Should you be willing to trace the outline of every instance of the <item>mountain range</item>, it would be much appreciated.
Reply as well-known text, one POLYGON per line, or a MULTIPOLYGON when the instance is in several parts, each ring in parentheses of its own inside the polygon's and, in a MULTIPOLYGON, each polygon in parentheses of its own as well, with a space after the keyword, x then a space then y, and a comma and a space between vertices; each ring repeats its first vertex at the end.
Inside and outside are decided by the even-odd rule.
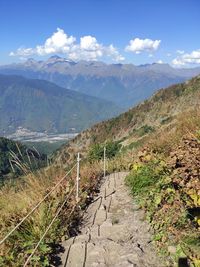
POLYGON ((128 108, 149 97, 152 93, 161 88, 163 88, 176 83, 182 82, 195 76, 200 73, 200 67, 189 69, 176 69, 167 64, 158 64, 158 63, 136 66, 132 64, 107 64, 103 62, 93 61, 84 61, 74 62, 58 56, 53 56, 44 61, 38 61, 33 59, 29 59, 24 62, 0 66, 0 73, 4 74, 21 75, 28 78, 37 79, 42 79, 50 81, 60 86, 68 89, 114 102, 118 105, 124 108, 128 108))
POLYGON ((0 74, 0 135, 6 135, 15 132, 18 127, 26 128, 32 131, 40 132, 61 133, 70 132, 70 128, 77 132, 87 128, 96 122, 112 117, 115 115, 120 113, 121 109, 111 102, 60 87, 48 81, 35 79, 28 79, 20 76, 10 75, 4 75, 0 74))

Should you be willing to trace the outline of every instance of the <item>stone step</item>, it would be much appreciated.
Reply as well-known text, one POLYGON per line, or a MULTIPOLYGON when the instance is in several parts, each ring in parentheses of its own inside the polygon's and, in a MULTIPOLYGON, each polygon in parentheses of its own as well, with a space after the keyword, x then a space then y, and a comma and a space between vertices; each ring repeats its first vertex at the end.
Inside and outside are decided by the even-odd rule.
POLYGON ((102 209, 97 210, 96 215, 94 221, 94 225, 100 225, 105 221, 107 217, 106 211, 104 208, 102 209))
POLYGON ((100 228, 100 237, 103 238, 110 239, 116 242, 123 241, 127 241, 130 235, 130 234, 127 228, 122 225, 115 224, 109 225, 102 224, 100 228))
POLYGON ((85 242, 83 243, 76 243, 75 241, 75 243, 71 245, 68 257, 65 262, 65 265, 62 266, 73 267, 82 267, 84 263, 85 257, 85 253, 86 247, 85 242))
POLYGON ((105 260, 103 256, 105 251, 104 248, 98 245, 92 243, 88 243, 87 246, 87 255, 85 265, 85 267, 103 267, 107 266, 104 264, 106 264, 105 260))
POLYGON ((81 234, 75 237, 74 242, 75 244, 79 243, 83 243, 88 242, 89 238, 89 233, 85 234, 81 234))
POLYGON ((60 256, 61 264, 58 266, 65 266, 66 259, 68 258, 68 253, 69 255, 70 248, 72 245, 74 241, 74 238, 71 238, 67 240, 62 242, 62 245, 64 249, 64 254, 63 252, 60 256))

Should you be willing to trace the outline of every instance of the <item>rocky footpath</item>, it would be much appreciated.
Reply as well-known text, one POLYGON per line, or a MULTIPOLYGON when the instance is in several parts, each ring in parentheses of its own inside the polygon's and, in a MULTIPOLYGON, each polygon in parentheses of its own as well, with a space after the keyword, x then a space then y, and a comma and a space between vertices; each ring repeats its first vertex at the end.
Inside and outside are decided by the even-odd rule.
POLYGON ((79 234, 63 242, 62 245, 65 250, 63 254, 60 254, 61 262, 60 266, 65 267, 119 267, 160 267, 165 266, 157 255, 154 247, 152 243, 152 238, 149 225, 144 220, 144 213, 137 205, 133 203, 133 200, 129 193, 128 189, 124 184, 124 179, 127 173, 115 173, 106 177, 105 181, 100 188, 100 193, 88 207, 84 214, 82 223, 79 234))

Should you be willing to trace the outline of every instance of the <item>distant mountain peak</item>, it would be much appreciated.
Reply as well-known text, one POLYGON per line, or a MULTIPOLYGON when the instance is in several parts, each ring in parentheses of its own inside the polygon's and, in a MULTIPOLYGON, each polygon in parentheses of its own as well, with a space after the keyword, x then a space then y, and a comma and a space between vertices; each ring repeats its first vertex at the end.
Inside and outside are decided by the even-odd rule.
POLYGON ((30 62, 35 62, 37 61, 33 58, 28 58, 27 61, 30 62))
POLYGON ((54 55, 49 58, 50 59, 63 59, 63 58, 57 55, 54 55))
POLYGON ((137 66, 140 67, 145 67, 150 66, 154 64, 157 64, 155 63, 151 63, 153 64, 147 63, 145 64, 141 64, 137 66))
POLYGON ((44 60, 44 64, 47 63, 47 64, 50 63, 61 63, 65 62, 70 64, 74 64, 74 61, 69 60, 63 57, 57 56, 58 55, 54 55, 50 57, 45 61, 44 60))
POLYGON ((155 62, 151 64, 149 64, 139 65, 139 68, 146 70, 153 71, 159 73, 166 73, 175 74, 175 72, 174 68, 167 63, 163 63, 155 62))
POLYGON ((33 58, 29 58, 23 63, 24 65, 29 67, 38 65, 38 61, 33 58))

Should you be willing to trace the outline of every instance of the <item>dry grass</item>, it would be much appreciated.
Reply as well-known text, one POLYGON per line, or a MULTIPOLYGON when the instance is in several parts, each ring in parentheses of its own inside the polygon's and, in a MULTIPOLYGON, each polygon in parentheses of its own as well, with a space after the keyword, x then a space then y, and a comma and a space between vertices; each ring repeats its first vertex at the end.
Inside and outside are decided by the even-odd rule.
MULTIPOLYGON (((0 224, 0 237, 1 239, 29 212, 52 188, 65 174, 66 170, 61 167, 50 166, 34 173, 31 173, 21 178, 15 185, 8 183, 0 189, 0 211, 1 215, 0 224)), ((76 176, 76 167, 72 172, 44 202, 8 239, 1 247, 0 262, 0 266, 22 266, 24 258, 35 245, 51 221, 61 203, 63 202, 71 188, 74 185, 76 176)), ((81 162, 80 183, 80 201, 84 202, 89 192, 95 186, 97 179, 102 173, 102 168, 101 164, 97 162, 92 164, 81 162)), ((68 216, 73 206, 75 205, 75 192, 71 198, 49 232, 45 240, 44 244, 53 242, 59 239, 64 234, 63 229, 65 229, 67 234, 67 226, 70 222, 68 216)), ((47 245, 47 248, 44 252, 40 247, 37 253, 37 256, 43 255, 43 260, 39 257, 37 261, 35 266, 42 266, 44 259, 48 260, 49 246, 47 245)))
POLYGON ((178 144, 181 139, 184 135, 189 135, 194 137, 194 135, 200 128, 200 109, 196 108, 195 110, 188 111, 178 115, 170 125, 162 128, 150 137, 149 144, 152 148, 153 149, 160 152, 164 152, 165 154, 169 154, 173 147, 178 144))

